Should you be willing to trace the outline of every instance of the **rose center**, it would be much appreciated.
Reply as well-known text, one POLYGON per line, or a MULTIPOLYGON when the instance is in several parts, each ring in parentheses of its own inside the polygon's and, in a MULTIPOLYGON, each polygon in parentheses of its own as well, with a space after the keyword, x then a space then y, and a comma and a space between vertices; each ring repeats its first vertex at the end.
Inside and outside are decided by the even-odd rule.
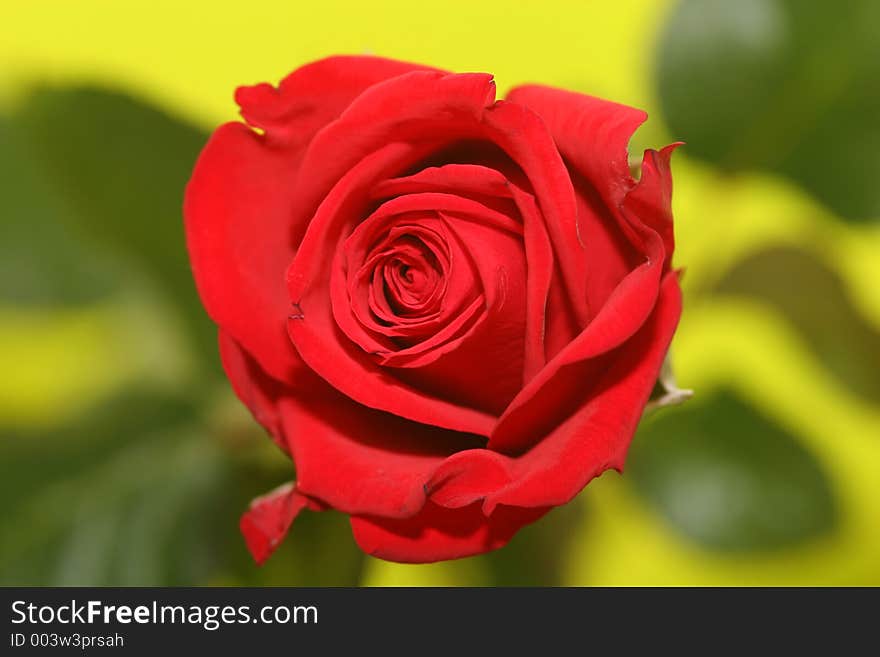
POLYGON ((374 286, 381 284, 381 290, 389 308, 399 317, 422 316, 442 291, 443 269, 433 251, 421 239, 407 234, 395 240, 384 251, 383 256, 373 272, 374 286))
MULTIPOLYGON (((417 207, 413 211, 399 212, 395 206, 414 203, 413 197, 399 197, 382 205, 358 225, 346 239, 338 267, 332 272, 334 316, 348 336, 383 365, 398 367, 413 367, 439 358, 446 350, 454 348, 485 316, 486 301, 474 259, 466 250, 464 241, 453 227, 468 220, 443 215, 434 210, 417 207)), ((435 206, 438 199, 415 197, 425 206, 435 206)))

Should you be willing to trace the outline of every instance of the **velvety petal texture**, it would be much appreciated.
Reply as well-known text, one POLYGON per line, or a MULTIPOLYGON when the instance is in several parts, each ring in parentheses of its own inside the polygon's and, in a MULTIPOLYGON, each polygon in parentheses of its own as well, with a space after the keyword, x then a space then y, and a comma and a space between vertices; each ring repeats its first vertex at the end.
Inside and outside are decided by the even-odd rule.
POLYGON ((295 483, 291 482, 253 500, 248 509, 241 517, 240 528, 247 546, 255 561, 260 565, 271 555, 283 539, 297 515, 306 507, 321 511, 321 505, 301 494, 297 489, 295 483))
POLYGON ((259 564, 269 557, 302 509, 333 510, 350 515, 354 539, 366 553, 397 562, 426 562, 478 554, 504 546, 520 528, 572 499, 591 479, 609 468, 620 470, 682 312, 677 272, 673 268, 671 147, 645 152, 638 181, 630 174, 628 141, 647 116, 639 110, 580 94, 534 85, 516 88, 501 101, 488 73, 457 74, 375 57, 333 57, 299 68, 277 85, 242 87, 235 94, 246 123, 228 123, 215 131, 196 164, 185 198, 186 233, 195 280, 207 311, 219 327, 220 356, 235 393, 295 463, 297 480, 255 500, 240 522, 249 549, 259 564))
POLYGON ((478 504, 462 508, 450 509, 428 501, 417 516, 401 520, 355 517, 351 521, 354 537, 361 549, 369 555, 388 560, 406 563, 420 563, 459 558, 487 552, 504 546, 521 527, 538 519, 546 513, 548 509, 526 509, 509 507, 499 508, 489 517, 485 516, 478 504))

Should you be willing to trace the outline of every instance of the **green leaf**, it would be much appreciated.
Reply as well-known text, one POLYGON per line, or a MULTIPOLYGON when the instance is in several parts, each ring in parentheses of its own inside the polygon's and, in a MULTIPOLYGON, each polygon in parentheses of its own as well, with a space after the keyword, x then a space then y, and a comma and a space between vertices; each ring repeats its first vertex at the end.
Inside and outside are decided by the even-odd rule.
MULTIPOLYGON (((7 432, 0 442, 2 473, 0 488, 0 511, 13 529, 0 539, 0 581, 4 584, 53 585, 101 585, 135 583, 168 583, 167 574, 151 568, 148 559, 131 558, 132 543, 126 539, 148 515, 140 511, 144 505, 157 500, 162 503, 161 518, 166 520, 178 514, 188 514, 189 502, 202 499, 200 492, 210 485, 222 486, 219 452, 209 441, 195 440, 180 429, 195 418, 195 408, 184 401, 147 391, 125 393, 85 416, 81 421, 55 430, 7 432)), ((160 518, 154 518, 150 536, 139 542, 140 550, 154 550, 170 538, 162 534, 160 518)))
POLYGON ((760 415, 730 392, 721 391, 704 398, 697 396, 684 406, 667 409, 644 422, 635 439, 628 459, 625 480, 631 483, 678 531, 708 548, 727 552, 776 550, 817 538, 833 530, 836 522, 836 506, 833 492, 819 464, 794 436, 760 415))
POLYGON ((69 475, 89 468, 111 455, 137 444, 153 434, 161 435, 183 424, 191 422, 197 417, 197 407, 186 399, 169 395, 150 389, 135 389, 121 391, 71 424, 55 428, 34 430, 21 428, 5 429, 0 434, 0 454, 2 458, 2 476, 0 480, 0 501, 14 509, 28 497, 36 494, 50 481, 60 480, 69 475))
POLYGON ((197 156, 207 137, 201 130, 181 122, 148 105, 119 93, 89 88, 36 90, 14 118, 14 127, 39 159, 48 180, 74 211, 70 222, 75 233, 103 246, 118 259, 149 274, 180 313, 191 336, 193 349, 202 356, 201 361, 218 372, 215 330, 201 306, 196 293, 185 246, 182 214, 183 192, 197 156))
POLYGON ((688 142, 688 152, 732 171, 759 169, 782 174, 799 183, 844 218, 858 220, 880 218, 880 188, 874 183, 876 154, 880 149, 880 44, 876 34, 880 19, 880 4, 873 0, 847 0, 840 2, 803 2, 796 0, 682 0, 668 22, 659 41, 656 76, 662 110, 674 136, 688 142))
POLYGON ((77 305, 91 302, 106 296, 115 285, 111 268, 94 256, 69 230, 71 209, 66 201, 47 180, 19 131, 6 119, 0 116, 0 265, 0 301, 17 305, 77 305))
POLYGON ((476 558, 490 574, 492 586, 560 586, 564 584, 563 560, 569 552, 571 542, 578 534, 578 527, 585 521, 583 505, 576 501, 552 510, 537 522, 522 528, 504 548, 476 558))
POLYGON ((0 510, 8 530, 0 538, 0 585, 157 586, 223 584, 250 585, 356 585, 364 558, 354 543, 345 515, 304 513, 297 521, 289 538, 266 567, 258 568, 248 555, 237 522, 252 498, 293 477, 291 465, 247 417, 240 424, 225 413, 212 420, 187 401, 147 390, 131 390, 87 413, 81 420, 51 431, 21 431, 0 435, 0 510), (272 457, 260 451, 264 444, 272 457))
POLYGON ((839 383, 874 403, 880 403, 880 334, 853 305, 839 276, 812 254, 790 247, 774 247, 755 253, 735 265, 715 287, 714 293, 742 296, 763 300, 782 313, 794 329, 799 332, 825 367, 837 378, 839 383))

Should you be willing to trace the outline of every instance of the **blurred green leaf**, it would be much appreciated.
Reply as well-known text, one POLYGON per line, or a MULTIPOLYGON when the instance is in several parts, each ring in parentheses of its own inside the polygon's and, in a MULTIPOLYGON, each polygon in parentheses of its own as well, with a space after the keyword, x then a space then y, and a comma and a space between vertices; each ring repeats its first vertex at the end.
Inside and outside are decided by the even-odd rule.
POLYGON ((71 210, 68 203, 46 179, 19 131, 14 129, 7 119, 0 117, 0 239, 0 301, 17 305, 78 304, 90 302, 105 296, 113 287, 114 280, 110 273, 111 269, 99 261, 69 230, 71 210))
POLYGON ((201 130, 176 120, 139 101, 119 93, 89 88, 36 90, 16 116, 14 126, 38 158, 51 183, 75 211, 72 216, 74 231, 110 249, 111 254, 149 274, 180 312, 191 335, 193 350, 202 355, 201 362, 217 371, 216 331, 198 301, 185 248, 182 214, 183 191, 199 151, 208 137, 201 130))
POLYGON ((657 60, 657 81, 662 110, 674 136, 688 142, 688 152, 733 171, 760 169, 781 173, 799 183, 843 217, 856 220, 880 218, 880 187, 874 182, 876 153, 880 150, 880 82, 880 4, 874 0, 844 0, 840 2, 802 2, 798 0, 682 0, 661 35, 657 60))
POLYGON ((226 426, 226 433, 204 418, 197 407, 184 400, 144 390, 127 392, 86 414, 79 422, 54 430, 0 434, 0 509, 8 529, 0 539, 0 585, 161 585, 250 584, 353 585, 358 581, 362 557, 351 536, 346 517, 335 514, 302 514, 288 540, 266 567, 260 569, 251 561, 238 530, 238 519, 251 499, 293 476, 291 465, 275 451, 272 460, 255 460, 253 439, 268 443, 248 420, 246 441, 241 426, 226 426))
POLYGON ((723 551, 763 551, 789 547, 832 531, 836 521, 836 505, 832 490, 818 463, 793 436, 760 415, 730 392, 720 391, 707 398, 697 397, 683 406, 667 409, 644 422, 635 439, 628 459, 626 479, 680 532, 707 547, 723 551))
POLYGON ((583 505, 576 501, 552 510, 539 521, 520 530, 504 548, 477 558, 490 575, 491 586, 560 586, 564 584, 563 560, 569 552, 568 546, 578 534, 578 527, 586 521, 583 505))
POLYGON ((774 247, 755 253, 735 265, 716 286, 715 293, 749 296, 766 301, 782 312, 794 328, 802 335, 826 368, 838 378, 839 382, 870 401, 880 404, 880 334, 854 307, 839 276, 812 254, 789 247, 774 247))
POLYGON ((126 393, 84 416, 81 422, 52 431, 6 433, 0 442, 3 466, 0 509, 14 530, 7 532, 0 541, 0 580, 3 584, 58 585, 86 584, 91 585, 168 583, 168 571, 162 572, 142 552, 155 553, 170 537, 162 533, 162 524, 178 514, 192 514, 190 501, 202 501, 200 493, 210 485, 222 486, 217 448, 205 440, 195 440, 179 429, 195 417, 195 408, 180 399, 143 391, 126 393), (150 535, 135 542, 126 539, 146 520, 152 523, 150 535), (143 507, 157 500, 163 504, 159 515, 142 512, 143 507))
POLYGON ((156 391, 136 389, 123 391, 92 409, 72 425, 45 430, 5 429, 0 434, 0 453, 3 465, 0 480, 0 499, 5 507, 15 508, 27 498, 36 494, 49 482, 88 469, 108 456, 136 444, 152 434, 161 434, 185 423, 192 423, 199 410, 188 400, 156 391))

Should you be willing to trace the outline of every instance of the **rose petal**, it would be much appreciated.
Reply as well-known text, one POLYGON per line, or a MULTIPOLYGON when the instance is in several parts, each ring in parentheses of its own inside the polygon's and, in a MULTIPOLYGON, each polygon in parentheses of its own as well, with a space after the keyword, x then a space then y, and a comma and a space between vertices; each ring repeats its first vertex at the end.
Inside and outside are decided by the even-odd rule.
POLYGON ((483 500, 485 513, 490 513, 498 504, 528 507, 558 506, 569 501, 593 478, 609 468, 621 469, 628 446, 658 375, 681 312, 681 297, 676 274, 671 271, 664 279, 659 300, 651 317, 623 349, 600 359, 600 376, 581 392, 585 403, 564 420, 557 420, 535 445, 519 456, 509 456, 487 449, 473 449, 456 453, 436 469, 426 484, 431 499, 440 504, 456 507, 483 500))
MULTIPOLYGON (((452 260, 451 246, 445 225, 435 217, 430 217, 426 223, 423 217, 413 217, 414 221, 396 225, 387 230, 385 237, 374 236, 383 243, 368 254, 369 245, 356 242, 355 233, 348 239, 343 253, 336 256, 345 260, 335 265, 331 278, 348 271, 347 291, 355 316, 364 327, 387 337, 415 338, 442 327, 452 315, 462 309, 449 303, 447 292, 464 304, 468 298, 478 293, 473 282, 456 277, 454 282, 463 284, 460 290, 450 289, 449 276, 452 260), (422 271, 424 286, 417 299, 413 294, 413 283, 407 284, 400 280, 390 280, 388 274, 396 260, 408 262, 414 272, 422 271), (390 295, 397 297, 398 308, 394 308, 386 292, 386 285, 390 295), (363 285, 368 285, 368 291, 363 292, 363 285), (403 302, 408 295, 411 301, 403 302)), ((336 282, 332 282, 334 296, 337 292, 336 282)))
POLYGON ((417 517, 397 520, 363 517, 352 517, 351 522, 354 538, 363 551, 373 556, 387 560, 405 563, 425 563, 480 554, 503 547, 520 528, 537 520, 550 509, 498 507, 490 517, 484 516, 479 504, 459 509, 447 509, 429 502, 417 517))
MULTIPOLYGON (((578 230, 586 251, 586 294, 591 317, 598 313, 615 287, 637 263, 644 251, 628 243, 626 238, 633 239, 637 245, 642 242, 642 237, 632 234, 618 210, 627 194, 637 185, 629 171, 628 144, 634 132, 647 118, 645 111, 586 95, 539 85, 525 85, 513 89, 506 97, 513 102, 527 106, 541 116, 570 169, 578 200, 578 230)), ((552 356, 566 340, 557 339, 549 347, 552 356)), ((557 249, 565 249, 565 244, 557 244, 557 249)), ((549 313, 550 319, 555 320, 554 313, 549 313)))
MULTIPOLYGON (((482 294, 477 297, 448 323, 437 331, 433 336, 411 347, 395 350, 373 352, 377 363, 387 367, 404 368, 413 370, 422 368, 433 363, 470 340, 477 329, 486 324, 486 301, 482 294)), ((406 376, 401 379, 407 381, 406 376)))
POLYGON ((283 381, 292 381, 300 364, 287 336, 286 319, 290 308, 283 277, 309 216, 294 217, 293 185, 306 145, 318 130, 339 116, 355 97, 377 82, 424 67, 372 57, 335 57, 304 66, 283 80, 278 91, 267 85, 241 89, 235 94, 246 120, 267 130, 262 136, 240 123, 227 123, 215 131, 199 158, 186 191, 184 207, 187 241, 197 286, 208 314, 246 349, 271 376, 283 381))
POLYGON ((525 85, 513 89, 507 95, 507 100, 530 108, 540 116, 552 135, 562 156, 589 181, 609 208, 616 208, 635 184, 629 170, 627 146, 633 133, 648 117, 644 111, 587 95, 539 85, 525 85))
POLYGON ((288 272, 289 294, 299 311, 289 321, 288 330, 299 354, 308 365, 334 387, 365 406, 390 412, 405 418, 462 432, 487 435, 495 421, 491 415, 437 398, 409 386, 378 365, 369 354, 353 343, 341 332, 332 313, 329 269, 332 262, 326 254, 339 252, 352 227, 359 219, 370 188, 375 180, 388 177, 389 172, 419 159, 433 144, 414 146, 396 141, 368 155, 351 168, 327 196, 312 223, 288 272))
POLYGON ((497 243, 520 243, 518 236, 522 229, 520 224, 474 200, 450 194, 432 193, 419 193, 395 198, 383 204, 354 230, 337 255, 331 271, 331 298, 334 317, 346 335, 366 351, 379 356, 383 364, 407 368, 412 356, 438 357, 441 353, 437 348, 446 345, 454 324, 462 323, 463 313, 479 295, 487 294, 490 305, 494 300, 495 274, 488 283, 483 275, 483 286, 477 285, 482 259, 476 260, 469 254, 476 244, 454 238, 457 230, 473 233, 473 229, 467 225, 471 221, 493 227, 492 250, 497 250, 497 243), (419 236, 424 244, 434 246, 444 273, 444 293, 441 310, 424 318, 424 322, 406 321, 403 331, 398 330, 396 319, 378 309, 375 314, 385 321, 381 324, 369 318, 371 301, 378 305, 376 298, 367 290, 368 281, 361 272, 364 262, 370 265, 369 250, 383 233, 419 236), (386 338, 403 335, 411 336, 421 335, 424 339, 406 349, 398 349, 386 338), (455 213, 456 219, 451 222, 437 218, 438 213, 455 213))
MULTIPOLYGON (((423 192, 394 198, 386 202, 352 232, 330 275, 332 282, 331 294, 334 318, 347 336, 383 365, 408 369, 397 374, 398 378, 438 398, 499 413, 522 385, 523 351, 526 279, 522 239, 522 224, 472 199, 447 193, 423 192), (383 226, 411 217, 412 232, 423 229, 444 237, 452 266, 448 273, 447 310, 427 324, 435 330, 422 341, 407 348, 390 349, 380 328, 367 326, 357 316, 366 313, 366 292, 345 284, 343 256, 362 258, 368 244, 374 243, 383 226), (469 293, 474 278, 480 281, 485 319, 465 325, 470 313, 449 314, 467 300, 457 298, 458 294, 469 293), (438 228, 432 214, 439 214, 444 225, 438 228), (484 366, 475 370, 472 365, 478 358, 484 366)), ((348 262, 348 271, 359 263, 348 262)))
POLYGON ((656 255, 630 273, 615 290, 595 319, 573 340, 556 355, 517 395, 500 418, 490 439, 490 447, 498 451, 512 453, 524 450, 541 438, 543 431, 556 415, 552 411, 559 406, 553 400, 575 400, 582 397, 585 384, 592 376, 588 365, 585 370, 577 370, 578 366, 611 351, 627 341, 642 327, 654 308, 658 295, 663 263, 663 255, 659 237, 654 233, 652 250, 656 255))
POLYGON ((382 199, 405 195, 431 192, 440 193, 449 193, 482 201, 482 197, 511 197, 510 182, 504 174, 496 169, 481 164, 459 163, 451 163, 440 166, 426 167, 410 175, 383 180, 372 191, 373 198, 382 199))
POLYGON ((284 398, 280 405, 285 432, 289 435, 297 470, 299 490, 345 513, 378 515, 388 517, 407 517, 419 512, 425 501, 424 483, 448 455, 482 443, 479 437, 414 423, 397 416, 367 408, 351 401, 318 379, 314 385, 294 398, 284 398))
POLYGON ((270 142, 288 146, 305 145, 317 131, 338 117, 360 93, 376 83, 414 71, 437 71, 430 67, 371 56, 333 56, 307 64, 297 69, 280 82, 277 88, 265 83, 239 87, 234 97, 241 108, 241 114, 249 124, 265 130, 270 142))
POLYGON ((674 240, 671 198, 672 194, 672 178, 670 166, 670 160, 675 149, 684 143, 678 141, 658 151, 647 149, 644 154, 639 183, 624 199, 623 209, 655 230, 662 238, 666 255, 666 270, 670 268, 675 245, 674 240))
POLYGON ((304 168, 312 173, 298 184, 303 212, 311 212, 339 178, 356 163, 388 141, 390 134, 396 139, 424 140, 426 134, 450 144, 457 140, 484 139, 497 144, 522 168, 533 188, 557 252, 560 256, 561 282, 566 286, 568 311, 573 312, 582 327, 589 318, 585 291, 587 262, 571 245, 578 244, 577 210, 574 192, 564 164, 549 132, 539 116, 524 106, 502 101, 494 103, 494 85, 487 74, 444 75, 425 73, 412 73, 379 84, 358 98, 340 119, 321 131, 309 147, 304 168), (390 114, 386 109, 395 105, 396 111, 390 114))
POLYGON ((254 499, 240 520, 240 528, 249 551, 258 565, 262 565, 281 543, 298 514, 307 507, 317 511, 323 508, 300 493, 292 481, 262 496, 254 499))
POLYGON ((289 187, 298 167, 297 159, 285 151, 269 149, 262 138, 241 123, 229 123, 217 130, 201 154, 187 188, 184 209, 188 247, 196 284, 208 314, 254 357, 266 372, 280 381, 292 381, 301 364, 286 334, 286 318, 290 304, 284 286, 284 272, 295 251, 290 238, 289 205, 291 198, 289 187))
POLYGON ((501 417, 490 442, 491 448, 506 452, 520 451, 537 441, 554 415, 547 410, 553 399, 575 399, 584 379, 593 375, 588 368, 580 370, 570 368, 612 350, 630 338, 646 319, 656 301, 661 278, 668 272, 671 255, 666 250, 671 238, 671 178, 668 174, 668 159, 674 147, 667 147, 658 161, 666 165, 666 174, 662 177, 649 165, 647 174, 615 210, 619 218, 618 226, 645 261, 625 276, 612 292, 593 321, 555 356, 520 392, 501 417), (665 232, 665 239, 654 229, 655 225, 665 232), (630 195, 637 195, 633 201, 629 200, 630 195))
POLYGON ((671 271, 664 279, 657 307, 651 317, 621 352, 615 354, 602 378, 595 382, 594 394, 586 405, 523 456, 519 464, 520 471, 510 484, 486 497, 483 509, 488 513, 498 504, 507 504, 521 506, 556 506, 568 502, 593 478, 610 468, 622 470, 629 445, 659 373, 681 314, 681 294, 676 273, 671 271))
MULTIPOLYGON (((586 290, 591 317, 595 318, 604 306, 615 289, 619 286, 626 276, 645 261, 644 239, 629 228, 631 222, 622 217, 619 210, 606 207, 597 192, 583 176, 574 169, 570 169, 572 178, 577 194, 580 231, 585 243, 585 256, 589 262, 586 290)), ((548 345, 548 353, 557 354, 566 344, 548 345)))
POLYGON ((522 386, 525 330, 526 288, 525 263, 521 239, 460 217, 450 217, 441 213, 466 253, 470 251, 472 260, 480 278, 485 297, 484 320, 477 325, 452 349, 446 349, 440 358, 433 358, 416 368, 411 365, 399 373, 400 377, 416 387, 430 391, 439 397, 489 411, 496 416, 501 413, 522 386))
POLYGON ((491 109, 486 111, 483 120, 486 137, 501 147, 522 170, 532 189, 545 222, 553 248, 556 263, 561 273, 558 279, 560 289, 565 291, 557 298, 565 304, 556 308, 555 313, 570 315, 576 325, 583 326, 591 319, 585 288, 589 263, 585 257, 584 245, 579 232, 576 198, 570 177, 550 132, 541 117, 525 106, 508 100, 496 103, 491 109))
POLYGON ((508 179, 501 171, 483 165, 454 163, 438 167, 429 167, 409 176, 386 180, 379 184, 373 193, 376 198, 433 191, 463 195, 481 200, 485 197, 512 198, 519 213, 523 228, 523 238, 528 272, 527 283, 527 301, 523 377, 525 381, 530 380, 545 364, 545 322, 548 299, 555 266, 553 252, 544 220, 533 196, 508 179))
POLYGON ((431 474, 431 478, 425 483, 425 490, 431 501, 444 507, 457 508, 470 505, 494 491, 500 490, 511 482, 516 473, 516 463, 510 457, 488 449, 470 449, 452 454, 431 474))
MULTIPOLYGON (((555 295, 554 317, 571 313, 578 328, 590 319, 586 292, 587 266, 582 249, 571 246, 578 244, 577 207, 571 180, 549 132, 539 116, 524 106, 502 101, 493 104, 494 88, 490 76, 482 74, 444 75, 418 72, 401 76, 377 85, 360 96, 339 119, 320 132, 309 146, 303 170, 310 173, 297 184, 298 206, 310 213, 339 178, 391 139, 424 142, 425 135, 450 144, 464 140, 484 139, 501 147, 523 170, 534 190, 559 259, 560 285, 565 285, 565 295, 555 295), (390 116, 387 109, 391 104, 400 109, 390 116)), ((538 370, 533 364, 529 371, 538 370)))
POLYGON ((254 417, 270 434, 275 442, 284 452, 289 453, 290 448, 283 433, 278 408, 278 400, 285 390, 284 386, 263 372, 259 366, 228 333, 221 329, 217 332, 221 360, 227 376, 237 396, 251 412, 254 417))
POLYGON ((396 77, 373 86, 358 97, 339 118, 320 131, 311 142, 304 156, 303 175, 296 183, 298 216, 310 217, 340 179, 359 162, 373 152, 388 144, 389 140, 423 142, 427 137, 440 143, 478 135, 478 121, 484 109, 494 102, 495 86, 489 74, 446 74, 439 72, 418 71, 396 77))

